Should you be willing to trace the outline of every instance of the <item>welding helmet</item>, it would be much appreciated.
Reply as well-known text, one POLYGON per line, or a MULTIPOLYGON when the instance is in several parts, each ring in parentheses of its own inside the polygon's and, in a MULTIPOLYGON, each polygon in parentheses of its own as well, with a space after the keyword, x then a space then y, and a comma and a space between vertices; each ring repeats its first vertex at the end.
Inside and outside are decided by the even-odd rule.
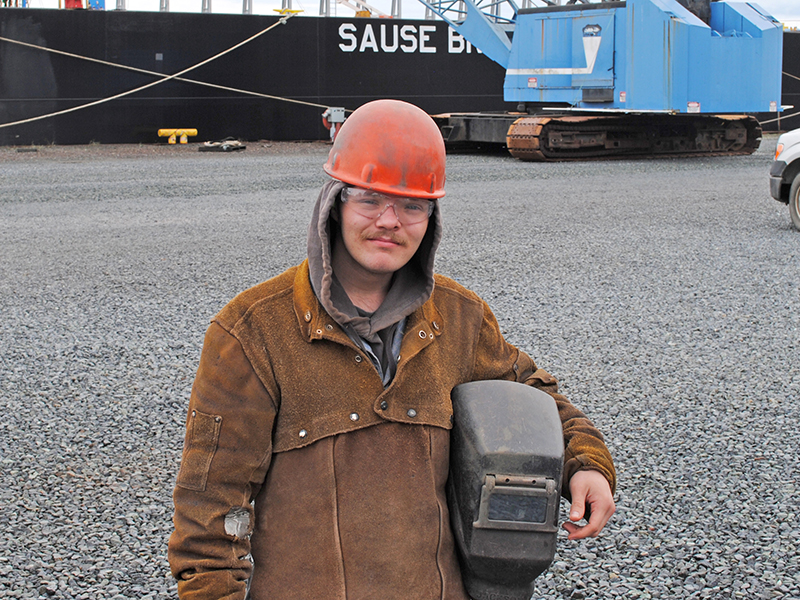
POLYGON ((462 577, 469 596, 475 600, 529 600, 533 592, 535 578, 548 568, 554 557, 558 528, 557 524, 564 456, 562 427, 554 399, 546 393, 520 383, 505 381, 480 381, 458 385, 453 391, 454 426, 451 435, 451 458, 447 492, 452 524, 460 561, 462 577))
POLYGON ((396 100, 376 100, 363 105, 348 117, 337 133, 327 161, 323 168, 328 175, 347 184, 384 193, 406 197, 433 199, 444 197, 445 171, 445 148, 441 132, 429 115, 414 105, 396 100))

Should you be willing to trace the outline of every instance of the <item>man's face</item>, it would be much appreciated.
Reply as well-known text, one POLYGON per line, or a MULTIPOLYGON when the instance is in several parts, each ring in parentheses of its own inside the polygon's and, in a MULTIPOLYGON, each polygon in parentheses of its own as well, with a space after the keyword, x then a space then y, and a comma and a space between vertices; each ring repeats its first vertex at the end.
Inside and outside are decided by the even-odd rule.
POLYGON ((400 269, 411 259, 418 249, 427 230, 429 218, 410 224, 404 224, 398 219, 395 207, 390 206, 376 218, 365 216, 355 209, 351 201, 340 203, 340 237, 349 255, 348 268, 361 269, 372 274, 385 274, 392 273, 400 269))

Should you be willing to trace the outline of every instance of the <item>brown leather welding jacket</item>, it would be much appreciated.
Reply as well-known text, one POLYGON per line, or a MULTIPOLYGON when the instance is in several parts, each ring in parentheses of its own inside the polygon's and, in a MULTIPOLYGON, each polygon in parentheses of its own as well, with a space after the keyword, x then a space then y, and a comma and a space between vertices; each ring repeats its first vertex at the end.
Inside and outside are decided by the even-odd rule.
POLYGON ((208 331, 190 401, 185 446, 175 493, 175 529, 169 543, 169 558, 182 600, 242 600, 249 577, 251 600, 428 600, 465 600, 445 495, 452 421, 451 390, 460 383, 494 378, 521 381, 550 393, 556 399, 563 426, 565 449, 565 483, 576 470, 589 468, 601 471, 615 488, 614 467, 599 430, 557 390, 557 381, 504 339, 493 313, 476 294, 437 274, 432 298, 408 317, 395 379, 385 389, 372 363, 320 306, 309 282, 307 262, 240 294, 215 317, 208 331))

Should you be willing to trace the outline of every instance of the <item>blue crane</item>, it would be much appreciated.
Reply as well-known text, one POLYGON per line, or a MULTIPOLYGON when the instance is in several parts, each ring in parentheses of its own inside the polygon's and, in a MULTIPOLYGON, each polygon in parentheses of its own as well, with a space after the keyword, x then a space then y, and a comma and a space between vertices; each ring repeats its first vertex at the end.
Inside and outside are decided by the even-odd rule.
POLYGON ((754 152, 760 142, 762 129, 755 118, 742 113, 780 112, 783 27, 755 3, 706 0, 633 0, 590 3, 568 0, 568 4, 537 7, 519 7, 514 0, 420 0, 478 49, 505 68, 504 98, 517 106, 517 113, 451 115, 439 120, 447 142, 505 142, 513 156, 526 160, 555 160, 642 155, 742 154, 754 152))

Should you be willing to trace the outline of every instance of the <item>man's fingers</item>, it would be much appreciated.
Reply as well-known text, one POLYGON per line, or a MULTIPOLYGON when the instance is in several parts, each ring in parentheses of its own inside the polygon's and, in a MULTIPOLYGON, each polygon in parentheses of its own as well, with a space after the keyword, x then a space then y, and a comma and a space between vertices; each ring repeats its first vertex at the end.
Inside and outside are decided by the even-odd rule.
POLYGON ((570 481, 570 490, 572 497, 572 503, 569 515, 570 522, 564 523, 564 527, 569 533, 568 539, 574 540, 597 536, 606 524, 615 511, 615 506, 609 485, 603 476, 597 471, 580 471, 575 473, 570 481), (577 522, 586 517, 588 522, 584 525, 578 525, 577 522))
POLYGON ((564 522, 563 527, 569 532, 568 539, 571 540, 579 540, 588 537, 596 537, 600 531, 596 531, 589 525, 580 526, 570 522, 564 522))
POLYGON ((571 521, 575 522, 579 521, 584 517, 585 511, 585 505, 583 500, 581 496, 581 498, 573 498, 570 510, 569 517, 571 521))

